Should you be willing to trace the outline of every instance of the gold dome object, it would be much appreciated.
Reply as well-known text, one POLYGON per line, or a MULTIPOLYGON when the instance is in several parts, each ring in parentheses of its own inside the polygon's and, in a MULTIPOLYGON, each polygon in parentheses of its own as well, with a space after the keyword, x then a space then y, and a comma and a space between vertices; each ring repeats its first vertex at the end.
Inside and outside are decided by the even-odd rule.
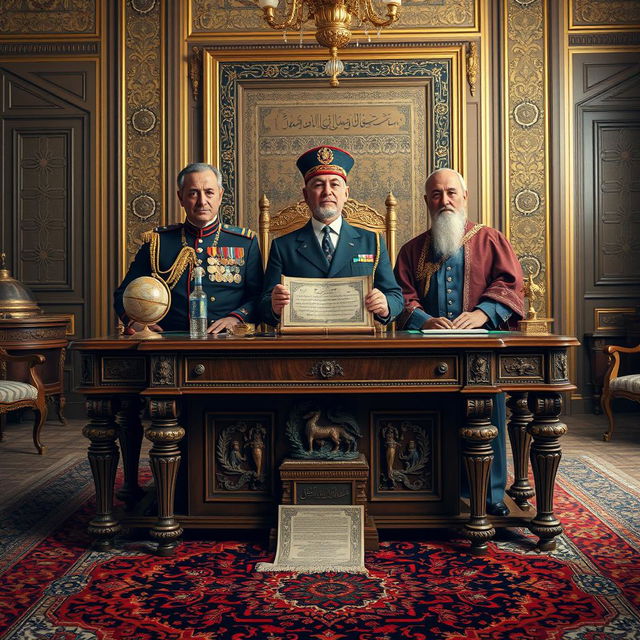
POLYGON ((37 316, 42 314, 42 310, 40 309, 34 296, 25 286, 11 276, 10 271, 6 268, 5 261, 6 255, 4 252, 0 254, 0 318, 25 318, 37 316))

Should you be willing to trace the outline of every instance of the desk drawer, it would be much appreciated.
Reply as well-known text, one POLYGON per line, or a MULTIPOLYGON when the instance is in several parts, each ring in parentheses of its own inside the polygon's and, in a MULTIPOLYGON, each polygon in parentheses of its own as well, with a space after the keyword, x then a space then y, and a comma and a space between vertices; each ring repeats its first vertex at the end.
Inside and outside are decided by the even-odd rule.
POLYGON ((219 386, 245 384, 252 386, 281 387, 283 382, 311 386, 319 384, 342 384, 375 382, 416 386, 426 383, 448 385, 459 384, 459 361, 456 355, 445 354, 432 356, 408 356, 404 357, 381 355, 374 359, 369 356, 300 356, 296 355, 285 357, 244 357, 186 356, 184 370, 184 384, 188 386, 219 386))

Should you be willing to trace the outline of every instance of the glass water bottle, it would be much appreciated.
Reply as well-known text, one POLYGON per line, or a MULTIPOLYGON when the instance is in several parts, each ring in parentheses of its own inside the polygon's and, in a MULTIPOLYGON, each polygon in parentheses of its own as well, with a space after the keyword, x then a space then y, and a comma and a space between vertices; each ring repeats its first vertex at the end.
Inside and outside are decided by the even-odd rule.
POLYGON ((189 297, 190 333, 190 338, 206 338, 207 334, 207 298, 202 286, 202 277, 205 273, 203 268, 199 266, 193 270, 194 288, 189 297))

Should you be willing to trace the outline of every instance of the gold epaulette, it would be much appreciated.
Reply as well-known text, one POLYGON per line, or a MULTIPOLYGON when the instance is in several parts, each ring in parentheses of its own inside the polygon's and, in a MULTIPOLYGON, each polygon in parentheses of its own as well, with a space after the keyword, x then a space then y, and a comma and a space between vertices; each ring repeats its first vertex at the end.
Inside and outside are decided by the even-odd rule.
POLYGON ((230 233, 241 236, 249 238, 253 238, 256 236, 255 232, 248 228, 234 226, 223 223, 223 230, 230 233))
POLYGON ((147 243, 151 242, 154 232, 155 231, 151 229, 141 233, 140 237, 143 243, 147 243))
POLYGON ((140 234, 140 237, 143 243, 151 242, 154 233, 159 233, 170 230, 181 228, 182 224, 171 224, 173 225, 158 226, 152 229, 145 231, 140 234))

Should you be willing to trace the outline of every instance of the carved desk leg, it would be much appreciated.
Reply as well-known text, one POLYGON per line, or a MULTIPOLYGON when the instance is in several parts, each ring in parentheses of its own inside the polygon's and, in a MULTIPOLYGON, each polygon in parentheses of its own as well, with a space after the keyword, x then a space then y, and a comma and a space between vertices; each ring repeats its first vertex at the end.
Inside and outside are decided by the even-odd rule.
POLYGON ((93 475, 96 493, 96 515, 90 522, 88 528, 89 534, 96 539, 96 546, 103 550, 111 547, 113 537, 119 533, 121 528, 113 513, 113 495, 115 478, 119 456, 118 448, 116 443, 117 431, 113 418, 113 402, 111 398, 88 398, 86 402, 88 416, 91 420, 83 429, 83 435, 91 441, 88 452, 88 457, 93 475))
POLYGON ((463 458, 469 482, 470 492, 470 519, 465 525, 465 535, 471 542, 471 553, 478 555, 486 553, 487 548, 487 541, 495 535, 495 530, 487 518, 486 507, 486 498, 493 453, 491 442, 498 434, 498 429, 490 423, 490 418, 494 401, 489 395, 481 397, 465 398, 467 424, 459 431, 463 442, 463 458))
POLYGON ((124 482, 122 487, 116 492, 117 497, 125 502, 129 509, 140 499, 144 492, 138 483, 139 460, 143 434, 143 430, 140 417, 141 403, 139 396, 122 396, 119 402, 119 409, 116 415, 115 420, 118 426, 118 437, 123 459, 124 482))
POLYGON ((168 556, 173 554, 178 543, 177 539, 182 535, 183 530, 174 517, 174 501, 177 475, 181 457, 178 444, 185 434, 185 430, 177 424, 177 408, 175 399, 151 399, 149 404, 151 420, 151 425, 146 431, 145 436, 153 443, 150 453, 150 464, 156 486, 158 514, 158 520, 150 531, 150 535, 158 541, 157 555, 168 556))
POLYGON ((562 399, 560 393, 530 393, 528 405, 534 416, 527 429, 533 440, 531 448, 531 459, 537 498, 537 514, 528 526, 532 533, 540 538, 538 548, 545 551, 555 549, 555 537, 562 533, 562 526, 553 513, 553 500, 556 474, 561 457, 560 437, 566 433, 568 427, 558 419, 562 406, 562 399))
POLYGON ((516 503, 520 509, 527 510, 532 506, 527 500, 536 494, 528 481, 528 464, 530 449, 531 437, 527 431, 528 426, 534 417, 528 409, 528 403, 527 392, 511 392, 507 404, 511 411, 511 415, 508 425, 509 438, 514 462, 514 482, 506 492, 516 503))

